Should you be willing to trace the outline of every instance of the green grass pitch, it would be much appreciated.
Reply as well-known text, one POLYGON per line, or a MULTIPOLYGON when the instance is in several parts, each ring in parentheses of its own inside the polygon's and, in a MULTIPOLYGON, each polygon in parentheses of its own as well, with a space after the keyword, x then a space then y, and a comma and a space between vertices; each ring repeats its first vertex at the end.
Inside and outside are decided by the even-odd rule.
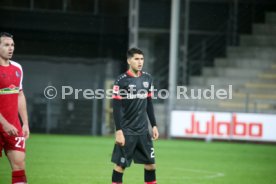
MULTIPOLYGON (((157 176, 158 184, 276 184, 276 146, 272 145, 229 143, 221 143, 216 142, 208 143, 198 141, 176 140, 159 140, 155 142, 155 150, 157 166, 157 176)), ((110 184, 113 165, 110 161, 111 154, 113 147, 114 139, 110 137, 75 136, 55 135, 41 135, 33 134, 27 143, 27 172, 29 184, 110 184)), ((143 165, 132 164, 132 166, 125 171, 124 180, 125 184, 143 184, 143 165)), ((9 184, 11 179, 10 168, 6 157, 4 155, 0 160, 0 184, 9 184)))

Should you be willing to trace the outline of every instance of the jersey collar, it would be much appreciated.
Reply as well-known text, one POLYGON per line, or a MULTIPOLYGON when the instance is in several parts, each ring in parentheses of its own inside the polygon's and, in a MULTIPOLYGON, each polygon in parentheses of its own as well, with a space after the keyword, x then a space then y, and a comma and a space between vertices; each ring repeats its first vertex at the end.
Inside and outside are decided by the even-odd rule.
MULTIPOLYGON (((128 74, 126 75, 129 75, 131 77, 136 77, 129 69, 126 73, 128 74)), ((140 71, 138 71, 138 76, 139 78, 142 74, 142 72, 140 71)))

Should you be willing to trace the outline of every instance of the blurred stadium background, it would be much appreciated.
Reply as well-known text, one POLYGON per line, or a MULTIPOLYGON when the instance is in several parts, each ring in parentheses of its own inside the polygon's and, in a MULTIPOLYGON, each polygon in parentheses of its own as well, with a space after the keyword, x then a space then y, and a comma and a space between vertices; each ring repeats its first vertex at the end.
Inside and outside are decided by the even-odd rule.
MULTIPOLYGON (((21 64, 24 70, 24 89, 28 104, 28 109, 31 132, 46 135, 34 135, 28 151, 31 156, 36 140, 41 141, 40 136, 50 140, 52 136, 57 141, 61 138, 52 134, 65 134, 103 136, 113 135, 114 131, 111 103, 111 99, 97 99, 87 100, 80 94, 76 100, 74 95, 66 96, 66 100, 61 98, 61 86, 70 86, 75 89, 110 89, 116 76, 127 70, 125 53, 130 46, 137 46, 145 52, 144 70, 152 74, 156 88, 172 90, 176 85, 185 86, 189 89, 210 89, 210 85, 214 85, 216 89, 227 89, 230 84, 233 88, 233 99, 229 100, 198 100, 176 99, 173 94, 168 100, 157 99, 154 103, 160 133, 163 138, 175 138, 202 139, 208 142, 214 139, 243 141, 247 144, 251 141, 259 143, 276 143, 276 1, 267 0, 75 0, 0 0, 1 23, 0 30, 13 33, 16 45, 16 51, 13 59, 21 64), (48 86, 55 86, 59 93, 55 99, 49 100, 44 96, 44 89, 48 86), (187 134, 191 122, 195 123, 194 132, 187 134)), ((210 144, 191 141, 185 149, 204 146, 201 158, 212 153, 209 149, 232 152, 229 147, 236 146, 241 148, 232 154, 243 155, 233 162, 238 162, 244 159, 244 151, 251 155, 254 150, 269 150, 262 154, 255 154, 245 165, 256 166, 252 163, 260 157, 266 162, 260 167, 268 176, 260 174, 260 178, 264 177, 269 178, 265 183, 275 183, 275 159, 276 151, 274 145, 265 147, 259 144, 240 146, 232 142, 225 144, 218 143, 210 144)), ((244 183, 260 183, 261 180, 251 176, 261 171, 252 171, 251 175, 245 175, 248 180, 242 180, 242 175, 236 180, 213 179, 209 180, 197 180, 196 174, 206 174, 208 179, 212 172, 207 170, 209 163, 197 165, 195 156, 195 164, 183 157, 183 162, 188 162, 188 169, 173 171, 188 183, 244 183), (186 170, 189 176, 185 179, 186 170)), ((105 148, 101 154, 108 154, 107 158, 103 159, 109 161, 109 155, 112 149, 112 138, 96 138, 100 142, 105 140, 110 149, 105 148)), ((213 158, 216 166, 213 171, 228 171, 221 166, 225 158, 215 159, 217 152, 213 158)), ((175 157, 175 163, 181 162, 183 149, 175 157)), ((163 178, 159 183, 183 183, 163 178)), ((170 140, 173 145, 183 146, 184 142, 170 140)), ((167 149, 165 139, 156 145, 167 149)), ((34 183, 42 183, 33 176, 31 176, 34 183)), ((104 172, 109 173, 113 166, 108 167, 104 172)), ((97 180, 93 183, 108 183, 106 179, 102 182, 97 180)), ((8 167, 0 164, 0 171, 8 167)), ((167 162, 164 167, 174 167, 167 162)), ((244 167, 244 172, 252 167, 244 167)), ((64 183, 56 180, 51 183, 64 183)), ((177 168, 186 167, 184 163, 177 168)), ((232 172, 228 172, 230 179, 232 172)))

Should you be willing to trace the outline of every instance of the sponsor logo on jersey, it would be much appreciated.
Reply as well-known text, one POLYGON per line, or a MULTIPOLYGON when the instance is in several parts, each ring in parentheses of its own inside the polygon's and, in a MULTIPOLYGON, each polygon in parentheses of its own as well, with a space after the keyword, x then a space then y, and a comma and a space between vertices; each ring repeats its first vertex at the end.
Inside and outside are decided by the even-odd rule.
POLYGON ((149 82, 143 82, 143 86, 146 88, 150 87, 149 86, 149 82))
POLYGON ((129 88, 135 88, 137 86, 133 84, 131 84, 130 83, 129 88))
POLYGON ((0 95, 9 94, 15 94, 19 93, 19 87, 16 87, 16 86, 12 84, 11 86, 10 84, 10 86, 6 88, 0 89, 0 95))
POLYGON ((113 88, 113 93, 118 94, 119 92, 120 87, 118 85, 114 85, 113 88))
POLYGON ((16 89, 16 86, 12 84, 8 87, 8 88, 12 90, 16 89))
POLYGON ((139 94, 140 93, 136 94, 128 93, 127 95, 127 99, 146 99, 148 94, 149 93, 139 94))

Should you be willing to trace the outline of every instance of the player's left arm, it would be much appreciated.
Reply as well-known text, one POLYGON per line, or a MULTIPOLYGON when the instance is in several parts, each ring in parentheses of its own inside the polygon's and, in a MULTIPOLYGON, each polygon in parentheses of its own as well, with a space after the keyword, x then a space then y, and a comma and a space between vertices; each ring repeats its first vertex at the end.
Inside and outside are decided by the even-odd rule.
POLYGON ((28 116, 27 112, 26 99, 23 91, 22 90, 19 92, 18 99, 18 111, 22 121, 23 125, 22 127, 24 136, 26 139, 29 138, 30 131, 29 130, 28 116))
POLYGON ((157 140, 159 136, 158 128, 157 127, 156 120, 155 116, 154 111, 152 100, 151 96, 150 98, 149 96, 147 99, 147 112, 152 128, 152 135, 154 140, 157 140))
POLYGON ((157 140, 159 136, 159 134, 156 121, 152 99, 153 91, 154 93, 153 88, 152 79, 150 79, 151 83, 150 81, 150 87, 148 92, 147 103, 147 112, 152 128, 152 135, 154 140, 157 140))

